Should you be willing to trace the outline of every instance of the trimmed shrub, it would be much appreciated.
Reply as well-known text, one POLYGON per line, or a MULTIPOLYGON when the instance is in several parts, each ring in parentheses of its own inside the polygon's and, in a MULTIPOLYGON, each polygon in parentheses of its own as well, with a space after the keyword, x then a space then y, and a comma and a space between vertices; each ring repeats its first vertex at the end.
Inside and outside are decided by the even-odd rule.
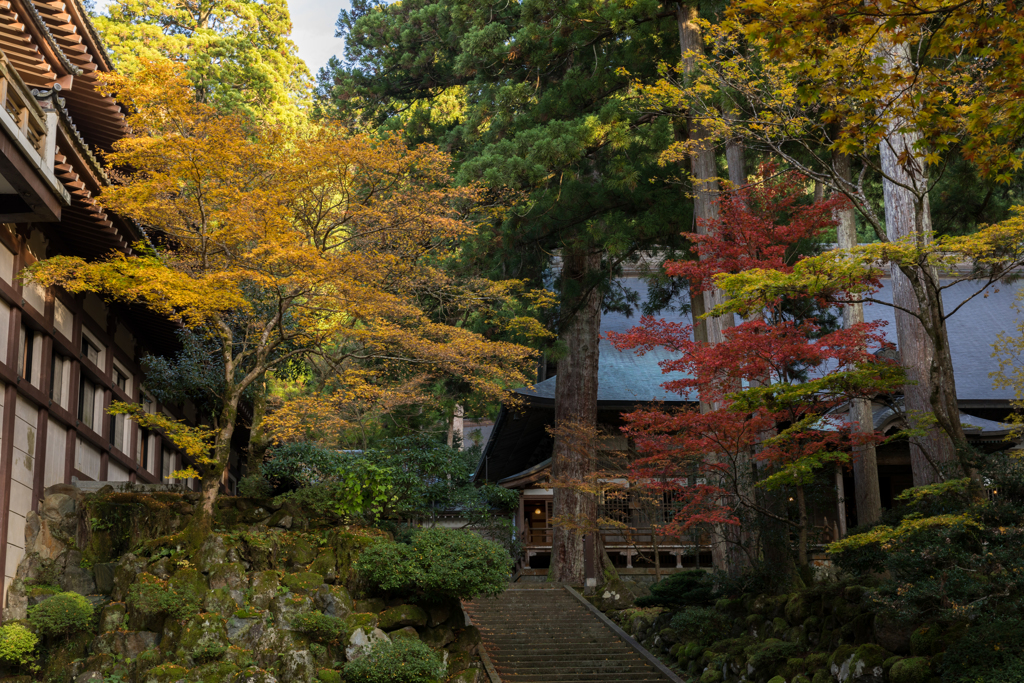
POLYGON ((67 636, 73 633, 90 628, 94 612, 94 607, 84 596, 71 592, 64 592, 53 596, 28 609, 28 620, 38 633, 48 636, 67 636))
POLYGON ((635 604, 639 607, 663 606, 673 608, 692 606, 706 607, 711 605, 717 597, 711 574, 702 570, 692 570, 672 574, 651 586, 649 595, 636 599, 635 604))
POLYGON ((409 638, 401 638, 391 642, 381 642, 375 645, 371 651, 362 657, 345 665, 343 672, 346 680, 352 683, 423 683, 433 680, 444 680, 446 676, 446 667, 441 657, 422 642, 409 638))
POLYGON ((328 643, 340 640, 346 634, 345 621, 336 617, 324 614, 319 611, 308 613, 302 613, 296 616, 291 622, 294 629, 307 634, 316 641, 328 643))
POLYGON ((32 663, 35 658, 34 653, 39 641, 38 637, 22 624, 14 622, 0 626, 0 661, 10 666, 24 666, 32 663))
POLYGON ((494 596, 506 589, 513 562, 507 551, 499 545, 466 531, 440 528, 432 528, 415 532, 408 543, 380 542, 363 551, 356 563, 360 575, 383 591, 417 592, 421 598, 431 601, 438 601, 446 598, 471 599, 479 595, 494 596))
POLYGON ((147 617, 165 614, 182 620, 199 612, 203 596, 201 591, 197 589, 196 582, 185 576, 186 572, 180 572, 168 580, 162 580, 150 574, 142 574, 136 583, 131 585, 127 601, 130 608, 147 617))

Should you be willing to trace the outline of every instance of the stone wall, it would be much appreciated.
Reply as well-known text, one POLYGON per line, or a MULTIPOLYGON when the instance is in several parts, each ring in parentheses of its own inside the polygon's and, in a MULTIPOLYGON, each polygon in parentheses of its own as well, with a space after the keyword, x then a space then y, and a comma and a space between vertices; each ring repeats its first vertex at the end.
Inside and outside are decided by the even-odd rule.
POLYGON ((458 600, 427 606, 369 597, 352 564, 361 550, 382 534, 376 530, 337 525, 337 520, 321 520, 290 504, 228 497, 219 501, 213 532, 197 556, 185 556, 178 533, 187 523, 197 502, 191 493, 114 491, 111 487, 89 495, 68 484, 48 488, 37 513, 28 514, 26 529, 26 556, 19 566, 3 613, 5 621, 26 619, 29 609, 63 590, 83 594, 94 605, 97 616, 92 631, 43 642, 40 673, 9 680, 54 682, 120 680, 141 683, 170 683, 176 681, 227 681, 253 683, 341 682, 345 663, 363 656, 378 644, 398 638, 418 638, 446 659, 450 682, 475 683, 483 678, 478 652, 479 634, 469 624, 458 600), (300 615, 322 614, 340 628, 339 635, 329 639, 296 626, 300 615))

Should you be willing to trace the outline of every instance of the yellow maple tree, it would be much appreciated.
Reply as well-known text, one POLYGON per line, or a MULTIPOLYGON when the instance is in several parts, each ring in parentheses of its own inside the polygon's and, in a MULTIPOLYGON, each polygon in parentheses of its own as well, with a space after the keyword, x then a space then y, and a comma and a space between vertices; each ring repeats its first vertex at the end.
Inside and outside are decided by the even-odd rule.
POLYGON ((454 248, 475 229, 468 213, 478 200, 475 188, 451 188, 448 156, 429 144, 411 150, 398 135, 376 137, 326 125, 299 133, 220 114, 209 105, 196 102, 182 66, 155 60, 130 77, 110 76, 107 87, 130 109, 131 134, 118 142, 107 158, 113 167, 126 170, 125 182, 108 189, 100 199, 106 208, 147 226, 150 242, 92 263, 76 257, 57 257, 36 264, 28 277, 75 292, 94 291, 112 300, 141 304, 217 342, 224 374, 207 455, 193 459, 202 479, 203 514, 197 516, 192 529, 206 530, 228 458, 239 405, 246 389, 283 363, 310 354, 329 359, 339 370, 369 360, 414 366, 424 374, 454 375, 487 395, 500 396, 509 387, 527 384, 534 352, 517 344, 491 341, 464 328, 435 322, 418 305, 424 292, 441 285, 458 292, 433 265, 436 253, 454 248))

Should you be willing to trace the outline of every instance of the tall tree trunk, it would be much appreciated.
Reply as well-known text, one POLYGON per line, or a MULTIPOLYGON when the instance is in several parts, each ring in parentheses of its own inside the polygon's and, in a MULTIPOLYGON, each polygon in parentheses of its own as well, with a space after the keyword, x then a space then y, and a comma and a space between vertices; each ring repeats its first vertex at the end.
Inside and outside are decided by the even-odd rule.
MULTIPOLYGON (((583 584, 585 580, 585 537, 590 522, 596 518, 596 502, 593 495, 570 484, 588 481, 593 469, 597 416, 598 351, 600 328, 600 294, 595 288, 587 292, 588 276, 600 269, 601 253, 586 248, 566 247, 562 255, 562 278, 565 283, 575 282, 582 294, 575 307, 575 313, 563 336, 570 353, 558 363, 555 403, 556 436, 552 464, 552 477, 556 485, 554 492, 554 509, 567 523, 555 526, 552 549, 551 574, 555 581, 573 584, 583 584)), ((563 291, 571 291, 573 287, 563 287, 563 291)))
MULTIPOLYGON (((705 124, 691 112, 687 123, 687 135, 691 144, 690 167, 693 185, 695 229, 698 235, 707 234, 711 224, 720 217, 719 204, 719 186, 714 137, 705 124)), ((703 314, 725 301, 725 294, 718 287, 702 293, 690 293, 695 339, 714 345, 724 341, 724 331, 733 325, 733 315, 700 319, 703 314)), ((685 77, 693 74, 696 66, 695 55, 703 52, 703 44, 697 19, 697 10, 693 6, 677 4, 676 8, 683 73, 685 77)), ((745 555, 737 545, 742 542, 742 530, 729 526, 717 530, 712 551, 715 566, 735 574, 746 568, 745 555)), ((738 140, 727 142, 727 157, 730 162, 730 182, 737 187, 746 183, 746 176, 743 146, 738 140)), ((701 401, 701 412, 713 411, 718 407, 701 401)), ((745 471, 741 463, 740 470, 745 471)))
POLYGON ((255 474, 260 470, 269 442, 264 425, 267 408, 267 384, 265 376, 261 376, 255 383, 255 397, 253 401, 253 411, 248 448, 248 455, 246 463, 246 474, 255 474))
MULTIPOLYGON (((958 465, 957 446, 965 442, 960 422, 947 335, 942 316, 942 303, 936 273, 920 267, 900 267, 894 264, 891 272, 893 301, 898 307, 895 313, 901 360, 908 381, 904 388, 904 406, 911 421, 918 415, 933 413, 938 422, 928 427, 925 434, 911 441, 911 460, 914 486, 939 482, 946 478, 945 467, 958 465), (923 315, 925 324, 914 314, 923 315)), ((921 136, 906 127, 905 122, 897 120, 890 123, 886 137, 880 145, 887 237, 891 242, 909 237, 922 244, 929 239, 931 225, 925 164, 916 145, 921 136)), ((888 45, 883 48, 887 70, 902 70, 910 63, 906 45, 888 45)))
POLYGON ((226 400, 216 423, 217 431, 212 449, 213 463, 202 468, 200 503, 194 510, 192 518, 183 533, 190 552, 194 554, 199 551, 212 529, 215 503, 220 491, 223 476, 230 460, 230 450, 237 417, 237 407, 241 391, 236 395, 226 400))
MULTIPOLYGON (((877 465, 877 455, 873 442, 854 448, 852 467, 854 478, 858 524, 875 524, 881 519, 881 501, 877 465)), ((850 406, 850 420, 854 434, 866 435, 874 432, 871 403, 868 399, 853 399, 850 406)), ((852 250, 857 244, 854 208, 850 205, 837 212, 838 224, 837 233, 839 248, 852 250)), ((846 154, 834 153, 832 159, 835 172, 843 182, 850 183, 852 178, 850 158, 846 154)), ((848 328, 864 322, 863 303, 855 302, 844 308, 844 327, 848 328)))

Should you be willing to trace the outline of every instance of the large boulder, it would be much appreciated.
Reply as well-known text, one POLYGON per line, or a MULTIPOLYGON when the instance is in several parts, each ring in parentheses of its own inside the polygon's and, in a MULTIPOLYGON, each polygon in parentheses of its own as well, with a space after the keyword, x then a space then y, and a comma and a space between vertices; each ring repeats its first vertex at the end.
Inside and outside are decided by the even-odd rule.
POLYGON ((889 677, 890 683, 928 683, 932 678, 928 659, 924 657, 913 657, 898 661, 892 667, 889 672, 889 677))
POLYGON ((359 628, 349 637, 349 643, 345 649, 345 654, 347 661, 354 661, 370 652, 377 643, 388 641, 389 639, 386 633, 379 629, 374 629, 368 634, 359 628))
POLYGON ((309 650, 299 650, 284 653, 280 659, 278 665, 279 680, 283 683, 308 683, 316 678, 315 658, 309 650))
POLYGON ((876 644, 864 644, 854 650, 848 646, 844 646, 835 652, 829 663, 829 670, 834 680, 838 683, 884 683, 884 662, 893 655, 876 644))
POLYGON ((101 634, 94 639, 91 647, 95 652, 121 656, 128 659, 134 659, 144 651, 156 647, 159 641, 159 634, 148 631, 113 631, 101 634))
POLYGON ((407 626, 426 626, 429 617, 426 612, 420 607, 415 605, 406 604, 388 608, 379 615, 378 627, 385 631, 393 630, 399 628, 407 626))

